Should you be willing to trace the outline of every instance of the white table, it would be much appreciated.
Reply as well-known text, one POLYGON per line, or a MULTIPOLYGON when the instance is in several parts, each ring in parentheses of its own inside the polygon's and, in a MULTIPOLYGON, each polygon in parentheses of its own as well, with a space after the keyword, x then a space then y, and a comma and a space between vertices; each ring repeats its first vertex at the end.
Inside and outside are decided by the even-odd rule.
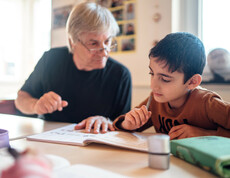
POLYGON ((52 122, 45 121, 43 120, 38 118, 34 118, 24 117, 6 114, 0 114, 0 129, 3 129, 8 130, 9 134, 9 139, 12 140, 23 138, 27 137, 26 136, 39 133, 49 130, 64 126, 70 123, 52 122))
POLYGON ((98 144, 91 144, 84 147, 56 144, 40 142, 30 141, 25 140, 27 139, 20 139, 9 142, 12 146, 18 149, 23 149, 29 146, 37 148, 42 152, 48 154, 52 154, 60 156, 68 160, 72 164, 84 164, 110 171, 114 173, 120 174, 126 177, 168 177, 166 178, 175 177, 175 178, 182 177, 207 177, 211 178, 216 176, 197 167, 175 157, 171 155, 170 166, 169 170, 160 170, 152 169, 148 167, 148 154, 146 153, 135 151, 123 149, 106 145, 98 144))

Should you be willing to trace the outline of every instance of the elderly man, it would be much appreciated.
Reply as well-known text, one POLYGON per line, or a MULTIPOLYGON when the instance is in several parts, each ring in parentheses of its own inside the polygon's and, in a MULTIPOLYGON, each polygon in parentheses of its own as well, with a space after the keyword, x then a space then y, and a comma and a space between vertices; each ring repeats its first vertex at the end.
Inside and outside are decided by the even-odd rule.
POLYGON ((65 122, 78 123, 75 128, 78 129, 84 129, 89 132, 93 129, 95 133, 99 133, 100 129, 104 132, 114 129, 110 120, 114 120, 116 117, 129 111, 131 103, 131 76, 129 70, 120 63, 109 57, 109 52, 117 46, 114 38, 119 31, 119 28, 114 18, 109 10, 101 6, 94 3, 81 3, 73 8, 67 22, 67 30, 69 49, 66 47, 54 48, 45 53, 37 64, 34 70, 19 91, 18 96, 15 102, 17 108, 24 114, 34 114, 43 115, 45 120, 65 122))

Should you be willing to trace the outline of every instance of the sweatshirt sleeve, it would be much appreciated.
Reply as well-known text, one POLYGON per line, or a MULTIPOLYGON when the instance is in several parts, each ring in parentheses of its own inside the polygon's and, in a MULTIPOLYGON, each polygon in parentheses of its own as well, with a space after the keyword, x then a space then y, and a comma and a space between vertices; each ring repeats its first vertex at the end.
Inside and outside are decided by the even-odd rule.
POLYGON ((226 129, 222 127, 219 126, 217 130, 217 136, 229 137, 230 139, 230 129, 226 129))
POLYGON ((113 125, 116 130, 120 130, 121 131, 122 130, 123 131, 125 130, 121 128, 121 123, 124 121, 125 115, 126 114, 122 115, 121 115, 114 120, 113 125))
POLYGON ((230 103, 222 100, 218 95, 214 95, 214 96, 208 98, 208 99, 206 102, 206 112, 210 120, 217 125, 217 135, 219 136, 230 137, 230 103))

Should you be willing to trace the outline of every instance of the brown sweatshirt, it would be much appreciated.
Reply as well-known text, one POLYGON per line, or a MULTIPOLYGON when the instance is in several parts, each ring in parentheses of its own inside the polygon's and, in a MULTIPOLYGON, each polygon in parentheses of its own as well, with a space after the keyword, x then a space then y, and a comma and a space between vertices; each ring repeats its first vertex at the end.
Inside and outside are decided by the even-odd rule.
MULTIPOLYGON (((156 132, 169 134, 168 133, 172 127, 178 125, 182 124, 186 124, 190 125, 209 130, 217 130, 217 135, 220 136, 230 137, 230 103, 223 101, 219 95, 214 92, 207 90, 203 88, 199 87, 191 91, 184 105, 179 108, 174 109, 170 108, 168 103, 159 103, 155 101, 153 96, 149 109, 152 113, 152 115, 146 124, 134 131, 142 131, 152 126, 156 127, 155 128, 156 132)), ((120 115, 114 122, 114 127, 119 130, 121 130, 119 127, 120 123, 124 120, 124 115, 120 115)), ((147 97, 138 107, 138 108, 142 106, 147 104, 148 99, 147 97)))

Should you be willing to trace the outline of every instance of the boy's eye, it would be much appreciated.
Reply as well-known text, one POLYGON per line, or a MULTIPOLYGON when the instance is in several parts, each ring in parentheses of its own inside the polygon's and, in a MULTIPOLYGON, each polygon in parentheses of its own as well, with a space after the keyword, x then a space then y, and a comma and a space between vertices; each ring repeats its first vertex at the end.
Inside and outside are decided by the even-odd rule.
POLYGON ((161 78, 162 81, 167 83, 171 81, 172 80, 167 80, 163 78, 161 78))

